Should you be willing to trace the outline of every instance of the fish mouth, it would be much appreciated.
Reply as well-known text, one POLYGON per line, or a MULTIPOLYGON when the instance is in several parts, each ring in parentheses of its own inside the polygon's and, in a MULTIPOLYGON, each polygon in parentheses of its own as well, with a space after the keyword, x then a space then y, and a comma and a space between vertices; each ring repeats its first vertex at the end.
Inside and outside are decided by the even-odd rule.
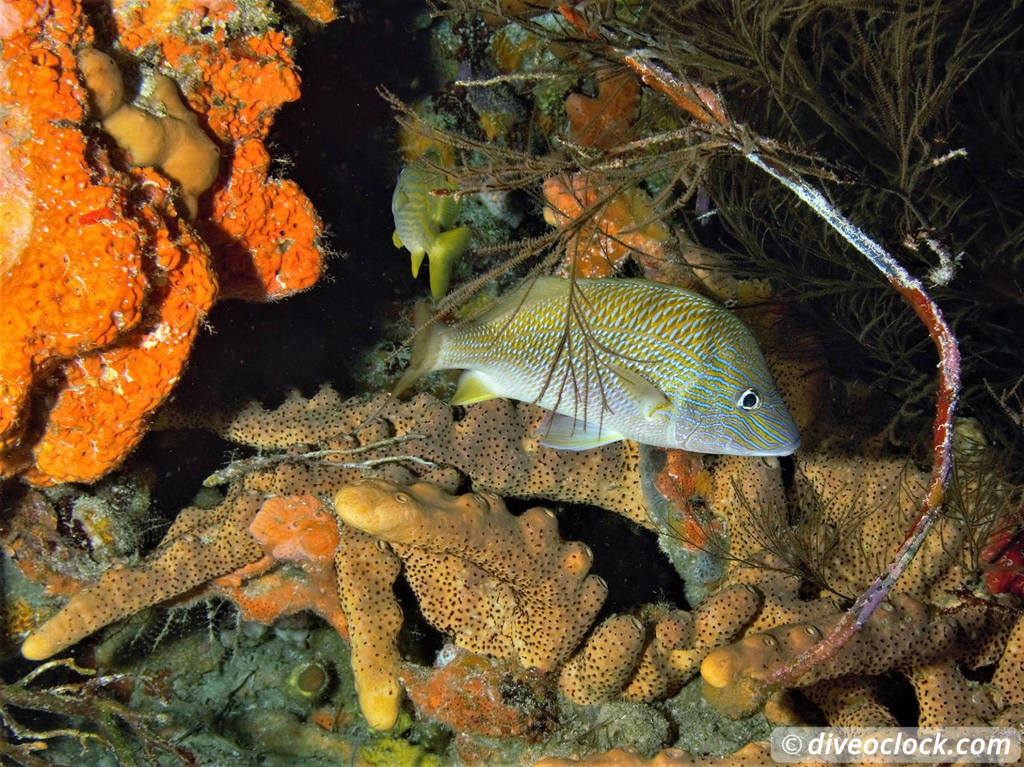
POLYGON ((752 452, 748 455, 770 456, 781 457, 792 455, 801 445, 801 439, 797 437, 787 443, 774 448, 770 448, 762 450, 758 449, 757 452, 752 452))
POLYGON ((737 438, 729 439, 726 433, 710 438, 706 435, 722 429, 713 429, 711 424, 698 423, 690 432, 682 443, 682 449, 710 454, 758 457, 784 457, 793 454, 801 445, 801 440, 794 424, 790 424, 790 428, 784 431, 787 439, 758 444, 754 440, 737 438))
POLYGON ((686 447, 687 450, 723 455, 731 455, 751 457, 783 457, 791 455, 800 447, 800 441, 796 440, 787 444, 769 447, 746 447, 729 444, 714 444, 703 446, 686 447))

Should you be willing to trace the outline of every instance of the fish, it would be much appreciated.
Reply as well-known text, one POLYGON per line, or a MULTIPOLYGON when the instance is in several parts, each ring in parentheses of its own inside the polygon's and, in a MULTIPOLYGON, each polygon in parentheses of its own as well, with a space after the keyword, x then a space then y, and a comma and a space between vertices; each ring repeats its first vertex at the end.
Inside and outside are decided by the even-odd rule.
POLYGON ((424 256, 428 257, 431 294, 435 302, 440 300, 447 290, 453 262, 468 248, 472 230, 466 226, 453 227, 459 215, 459 205, 453 194, 435 194, 436 191, 452 192, 455 188, 445 175, 422 162, 407 165, 400 173, 392 198, 392 210, 395 228, 392 239, 396 248, 404 247, 410 252, 413 278, 417 278, 424 256))
POLYGON ((393 389, 396 395, 408 390, 419 377, 435 370, 463 369, 451 404, 464 405, 499 397, 534 403, 552 412, 541 427, 540 443, 558 449, 585 450, 626 438, 650 445, 706 453, 751 456, 782 456, 792 454, 800 445, 798 430, 779 393, 752 333, 740 319, 719 304, 693 291, 642 279, 609 278, 572 280, 540 276, 500 299, 491 309, 474 321, 450 327, 438 322, 426 326, 415 339, 408 368, 393 389))

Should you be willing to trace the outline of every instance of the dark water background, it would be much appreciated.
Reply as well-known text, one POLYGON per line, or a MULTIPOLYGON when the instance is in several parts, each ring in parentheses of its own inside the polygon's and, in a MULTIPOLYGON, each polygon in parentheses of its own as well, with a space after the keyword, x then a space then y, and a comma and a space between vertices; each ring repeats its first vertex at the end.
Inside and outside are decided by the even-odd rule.
MULTIPOLYGON (((434 88, 428 67, 427 30, 415 31, 415 17, 423 5, 405 0, 387 0, 344 8, 345 17, 323 28, 304 22, 284 4, 278 8, 296 36, 302 94, 299 101, 284 105, 276 118, 267 144, 282 176, 296 181, 314 204, 325 225, 327 246, 337 254, 328 261, 324 277, 310 290, 276 302, 260 304, 232 300, 218 303, 208 317, 208 327, 198 338, 187 369, 168 406, 188 411, 230 411, 253 399, 273 408, 294 388, 309 397, 323 384, 331 384, 344 395, 353 393, 353 360, 376 341, 394 300, 411 296, 418 287, 409 277, 408 255, 392 246, 391 193, 401 163, 391 111, 377 91, 381 85, 405 99, 414 99, 434 88)), ((162 515, 172 517, 189 499, 220 459, 226 444, 209 435, 171 431, 151 433, 135 455, 160 467, 156 501, 162 515)))

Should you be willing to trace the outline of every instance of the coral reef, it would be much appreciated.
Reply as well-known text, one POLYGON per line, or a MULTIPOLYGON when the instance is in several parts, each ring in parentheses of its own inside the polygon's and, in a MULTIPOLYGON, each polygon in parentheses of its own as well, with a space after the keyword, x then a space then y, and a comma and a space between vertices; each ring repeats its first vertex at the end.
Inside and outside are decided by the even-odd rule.
MULTIPOLYGON (((691 612, 657 604, 609 617, 587 634, 603 599, 604 585, 590 575, 586 547, 561 542, 550 514, 540 509, 511 517, 497 496, 484 492, 450 496, 464 472, 483 486, 513 487, 516 494, 575 499, 582 490, 552 482, 547 462, 534 454, 523 423, 532 419, 529 407, 481 402, 456 421, 449 408, 422 393, 408 404, 373 396, 344 401, 325 388, 310 401, 294 395, 273 412, 254 404, 211 425, 226 436, 273 451, 232 463, 214 480, 239 480, 247 486, 212 511, 186 511, 133 581, 120 566, 73 598, 65 610, 29 637, 23 652, 41 658, 113 619, 176 594, 228 596, 250 618, 265 622, 304 608, 320 613, 352 641, 352 666, 363 715, 377 729, 388 729, 400 716, 402 687, 412 685, 421 714, 469 726, 457 702, 436 700, 437 673, 404 662, 397 638, 404 619, 391 588, 401 570, 425 618, 465 650, 502 659, 511 666, 556 670, 558 686, 568 698, 593 706, 621 700, 656 701, 673 695, 700 671, 708 699, 733 717, 766 709, 773 717, 792 717, 764 675, 823 636, 843 612, 838 600, 863 588, 916 508, 916 495, 925 477, 901 460, 814 454, 797 458, 796 497, 803 522, 790 530, 772 527, 773 513, 788 504, 778 462, 726 458, 689 464, 677 458, 661 467, 682 483, 676 499, 707 507, 720 526, 715 536, 696 540, 713 553, 728 530, 725 576, 691 612), (341 527, 319 500, 300 491, 332 497, 341 527), (113 611, 101 600, 113 593, 128 609, 113 611), (827 541, 804 537, 804 530, 835 531, 827 541), (483 453, 469 449, 489 435, 492 448, 483 453), (140 584, 130 597, 117 583, 140 584), (187 527, 189 548, 174 542, 187 527), (362 479, 368 471, 389 479, 362 479), (154 589, 155 579, 174 588, 154 589)), ((1015 608, 964 595, 963 588, 979 570, 964 545, 970 528, 963 518, 946 516, 897 589, 896 595, 840 653, 800 681, 799 687, 833 721, 888 720, 884 702, 865 709, 865 694, 841 694, 844 689, 869 690, 874 677, 903 670, 921 697, 922 711, 948 711, 965 688, 958 671, 995 663, 994 679, 978 693, 987 703, 963 715, 991 721, 1013 715, 1013 685, 1019 684, 1020 615, 1015 608)), ((645 499, 621 492, 644 484, 640 462, 614 451, 570 454, 577 480, 594 475, 588 497, 635 519, 646 513, 645 499), (618 489, 604 497, 591 494, 607 484, 613 465, 619 473, 618 489)), ((526 735, 547 718, 537 707, 501 713, 504 728, 526 735)), ((473 685, 499 684, 505 672, 480 672, 473 685)), ((543 681, 530 682, 541 696, 543 681)))
POLYGON ((37 767, 58 762, 39 757, 40 753, 50 756, 61 753, 61 741, 75 743, 78 759, 101 758, 100 753, 104 751, 113 756, 118 764, 137 764, 136 755, 155 763, 162 757, 174 756, 182 760, 194 759, 195 755, 174 742, 160 729, 163 722, 108 695, 123 680, 119 674, 100 675, 71 661, 62 659, 43 664, 13 682, 0 684, 0 710, 6 727, 18 734, 9 740, 6 731, 0 745, 0 753, 13 764, 37 767), (40 725, 41 718, 49 724, 40 725))
MULTIPOLYGON (((237 610, 202 604, 185 613, 207 629, 135 654, 116 651, 161 611, 139 617, 75 652, 88 663, 126 662, 126 673, 46 691, 33 679, 0 686, 5 720, 28 724, 37 710, 79 729, 84 761, 94 758, 96 733, 117 747, 112 720, 140 753, 177 727, 178 756, 236 763, 365 763, 768 764, 768 723, 860 725, 1024 725, 1024 628, 1018 412, 999 427, 977 395, 991 374, 996 402, 1007 406, 1014 360, 1018 218, 1008 214, 1014 190, 983 164, 1017 169, 979 141, 958 151, 968 124, 984 139, 1018 123, 1011 99, 956 91, 974 73, 1018 71, 1001 53, 1000 11, 938 4, 873 11, 781 3, 771 14, 732 0, 709 0, 669 17, 661 7, 580 5, 490 27, 463 5, 431 22, 450 84, 419 108, 432 127, 415 152, 438 150, 467 201, 482 190, 533 199, 521 247, 497 237, 461 262, 457 280, 487 262, 490 296, 536 267, 581 276, 638 274, 707 292, 736 309, 756 329, 806 446, 786 461, 698 456, 623 443, 574 454, 538 444, 542 410, 498 400, 454 409, 426 392, 404 402, 380 393, 347 399, 326 386, 310 399, 293 392, 279 407, 165 414, 162 427, 208 427, 237 450, 207 484, 228 488, 219 505, 185 508, 155 550, 139 559, 147 493, 122 503, 100 489, 3 487, 7 632, 30 660, 59 652, 100 627, 159 603, 180 607, 223 597, 237 610), (955 346, 947 343, 935 442, 921 435, 933 368, 923 332, 865 269, 849 265, 845 245, 744 165, 766 157, 770 176, 797 169, 883 243, 905 243, 912 274, 928 274, 963 343, 969 408, 987 422, 970 451, 960 443, 969 421, 953 425, 955 346), (650 562, 600 569, 620 554, 603 515, 566 504, 598 505, 645 529, 686 583, 638 599, 650 562), (899 552, 923 498, 931 532, 884 601, 874 583, 899 552), (861 614, 856 598, 873 587, 879 608, 842 646, 779 681, 820 640, 861 614), (62 694, 77 689, 131 703, 106 709, 90 697, 79 721, 62 694), (143 710, 165 715, 157 735, 136 726, 143 710), (951 448, 958 459, 939 514, 937 504, 951 448), (809 44, 828 54, 812 69, 801 58, 809 44), (673 76, 684 71, 717 89, 673 76)), ((39 484, 98 476, 129 451, 184 366, 195 331, 217 296, 269 300, 312 284, 322 268, 319 219, 295 184, 271 175, 266 133, 279 104, 299 94, 291 44, 266 3, 112 3, 95 37, 76 4, 54 0, 47 15, 23 0, 1 10, 0 289, 18 302, 0 306, 0 472, 39 484), (182 175, 159 146, 169 135, 203 156, 182 175), (120 75, 94 47, 107 52, 139 94, 119 97, 120 75), (137 142, 119 121, 157 134, 137 142)), ((463 317, 459 288, 440 308, 463 317)), ((27 749, 41 739, 8 723, 27 749)), ((935 308, 917 284, 915 309, 935 308)), ((301 0, 322 21, 334 10, 301 0)))
POLYGON ((540 498, 592 504, 623 514, 638 524, 651 526, 637 469, 640 458, 635 444, 623 442, 588 451, 559 451, 538 444, 545 411, 524 403, 496 400, 470 405, 460 414, 433 396, 423 393, 403 402, 382 394, 343 400, 331 387, 324 387, 310 399, 293 392, 280 407, 270 410, 251 402, 233 414, 173 414, 166 424, 205 427, 233 442, 266 450, 286 451, 265 462, 239 462, 236 472, 229 467, 220 477, 243 476, 246 486, 265 492, 288 494, 301 487, 324 496, 362 477, 366 461, 386 461, 378 467, 384 479, 404 484, 422 478, 454 492, 463 477, 471 478, 475 488, 504 497, 540 498), (303 452, 314 448, 334 452, 316 460, 302 459, 303 452))
POLYGON ((275 109, 299 93, 287 37, 264 23, 240 40, 227 30, 233 9, 195 4, 111 5, 119 58, 156 64, 169 74, 153 74, 147 97, 128 104, 120 71, 109 56, 89 46, 94 36, 77 3, 66 1, 44 14, 29 2, 16 2, 4 11, 2 122, 4 197, 1 214, 5 232, 0 286, 5 294, 0 319, 0 476, 20 473, 34 483, 93 480, 119 463, 147 430, 151 415, 177 383, 201 322, 217 297, 277 298, 310 286, 319 276, 323 259, 319 219, 294 182, 268 179, 269 159, 262 144, 275 109), (121 172, 117 158, 86 130, 89 102, 132 165, 157 167, 121 172), (194 227, 179 218, 170 199, 179 187, 194 227), (187 20, 205 17, 217 30, 209 36, 187 20), (221 165, 219 146, 224 148, 226 176, 207 196, 221 165), (180 85, 189 104, 182 104, 176 85, 180 85), (199 196, 211 197, 208 211, 199 196))
POLYGON ((644 625, 631 616, 617 615, 605 620, 593 631, 580 651, 561 670, 559 681, 562 691, 573 701, 584 704, 603 702, 612 699, 624 688, 637 665, 644 644, 644 625))

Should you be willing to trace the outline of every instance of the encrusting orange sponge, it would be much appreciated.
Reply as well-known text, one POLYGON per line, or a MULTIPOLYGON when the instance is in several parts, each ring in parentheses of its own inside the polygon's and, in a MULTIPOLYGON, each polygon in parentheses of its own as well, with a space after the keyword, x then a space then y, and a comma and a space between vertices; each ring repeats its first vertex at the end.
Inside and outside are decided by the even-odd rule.
POLYGON ((630 127, 640 114, 640 83, 635 76, 627 72, 615 72, 607 70, 598 72, 598 93, 596 98, 591 98, 579 93, 572 93, 565 99, 565 109, 570 121, 570 137, 575 143, 600 149, 610 149, 634 138, 630 127))
POLYGON ((269 178, 269 156, 262 144, 274 114, 283 102, 299 97, 290 37, 278 30, 229 24, 239 11, 233 4, 178 0, 144 6, 113 0, 110 9, 115 43, 124 55, 157 62, 174 78, 156 74, 149 102, 162 117, 125 103, 122 77, 112 59, 90 47, 91 32, 78 2, 53 0, 43 12, 33 0, 5 2, 0 32, 0 294, 0 478, 20 474, 34 484, 93 480, 118 465, 144 435, 151 415, 173 388, 186 364, 198 327, 218 296, 268 300, 310 287, 322 273, 321 221, 294 182, 269 178), (119 170, 115 151, 87 127, 91 110, 135 169, 119 170), (180 219, 170 199, 179 187, 192 225, 180 219))
POLYGON ((544 217, 549 225, 575 229, 566 243, 566 255, 559 272, 564 276, 595 278, 611 276, 633 255, 641 254, 654 261, 665 260, 664 249, 674 235, 655 215, 653 201, 641 188, 633 187, 617 192, 613 186, 588 174, 578 173, 567 179, 555 177, 545 180, 543 187, 545 202, 544 217))
MULTIPOLYGON (((274 116, 283 103, 298 99, 300 81, 291 54, 292 38, 274 28, 233 38, 226 29, 215 27, 212 33, 179 37, 169 34, 159 38, 160 54, 172 69, 191 72, 192 82, 186 95, 193 110, 205 116, 209 129, 223 145, 233 147, 227 175, 212 192, 209 213, 195 224, 212 249, 222 297, 258 301, 279 299, 313 286, 323 271, 324 252, 321 243, 322 223, 308 198, 293 181, 270 177, 270 156, 264 145, 274 116), (196 61, 202 64, 195 72, 196 61)), ((126 9, 114 12, 124 30, 121 42, 133 50, 144 51, 154 45, 146 30, 160 33, 163 27, 145 17, 140 22, 126 9)), ((189 12, 198 19, 209 12, 198 4, 189 12)))
POLYGON ((131 178, 108 167, 93 168, 86 140, 77 124, 85 118, 86 93, 77 80, 73 49, 86 40, 79 6, 69 0, 56 0, 45 15, 36 12, 35 4, 21 0, 7 10, 22 23, 6 30, 2 60, 4 88, 0 93, 0 140, 10 150, 2 169, 4 185, 21 192, 3 212, 18 248, 5 254, 0 291, 0 477, 24 471, 29 480, 39 483, 93 479, 117 463, 144 433, 146 416, 166 396, 179 374, 201 318, 217 292, 206 246, 183 227, 172 235, 165 222, 177 215, 156 196, 130 200, 131 178))

